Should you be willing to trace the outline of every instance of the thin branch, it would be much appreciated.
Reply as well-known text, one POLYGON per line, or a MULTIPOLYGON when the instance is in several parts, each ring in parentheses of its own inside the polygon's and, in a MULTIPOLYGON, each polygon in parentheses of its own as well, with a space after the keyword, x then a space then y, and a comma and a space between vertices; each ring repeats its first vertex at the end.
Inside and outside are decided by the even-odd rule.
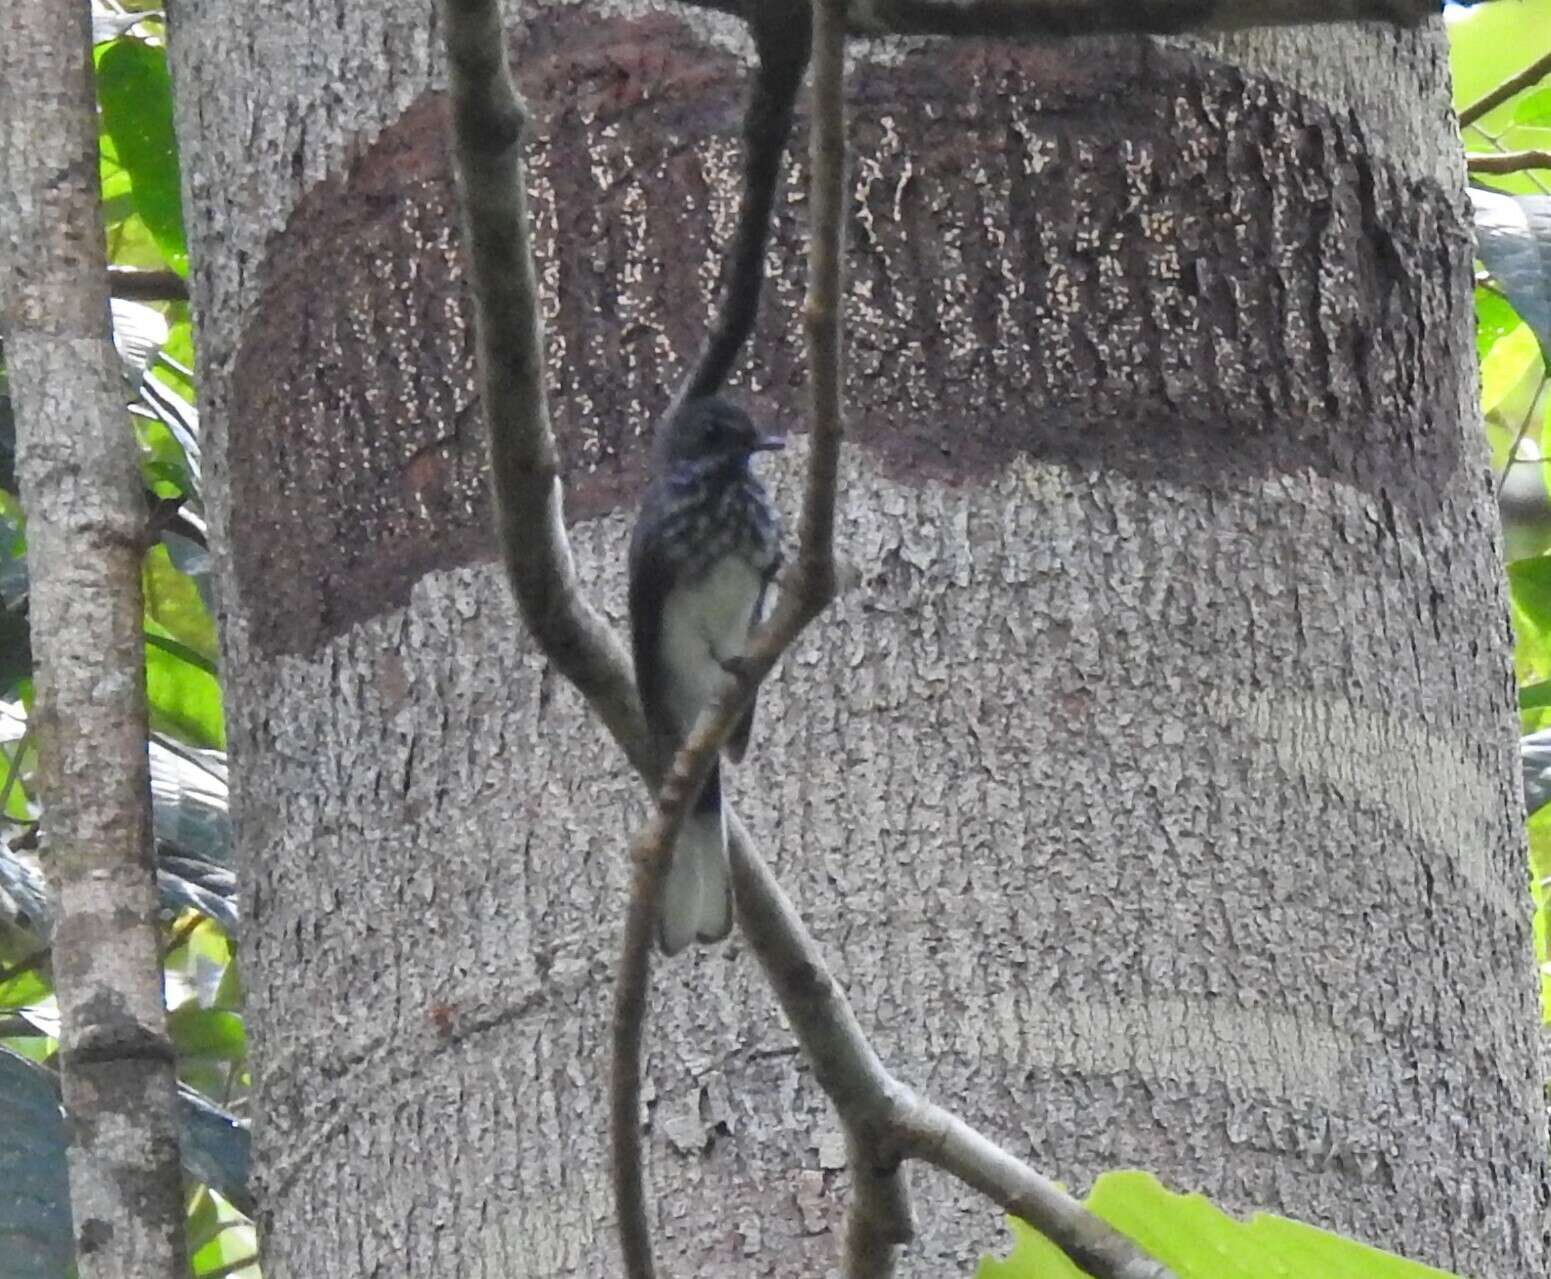
MULTIPOLYGON (((1500 155, 1508 154, 1508 150, 1501 141, 1500 136, 1492 133, 1478 123, 1469 126, 1469 131, 1478 135, 1495 149, 1496 153, 1500 155)), ((1541 178, 1539 174, 1532 169, 1524 171, 1526 179, 1543 194, 1551 194, 1551 190, 1541 178)), ((1471 157, 1467 154, 1467 166, 1471 157)), ((1487 189, 1496 190, 1489 185, 1487 189)))
POLYGON ((186 301, 190 298, 187 281, 171 270, 145 270, 110 266, 108 273, 112 297, 141 302, 186 301))
POLYGON ((1466 157, 1467 170, 1472 173, 1503 174, 1515 173, 1527 170, 1551 168, 1551 150, 1523 150, 1519 151, 1506 151, 1495 154, 1471 154, 1466 157))
MULTIPOLYGON (((506 39, 495 0, 444 0, 456 163, 463 199, 470 286, 476 308, 476 333, 482 405, 488 431, 498 539, 511 588, 526 625, 541 650, 586 697, 639 772, 655 785, 662 768, 644 720, 624 646, 581 591, 563 521, 558 454, 550 423, 542 358, 543 343, 521 145, 527 113, 516 93, 507 60, 506 39)), ((620 1204, 620 1226, 626 1256, 639 1251, 632 1233, 641 1235, 649 1262, 649 1231, 643 1208, 620 1204)), ((616 1090, 614 1132, 635 1131, 638 1164, 638 1112, 623 1124, 616 1090)))
MULTIPOLYGON (((793 638, 821 611, 836 589, 831 537, 841 429, 838 310, 844 167, 839 113, 817 109, 813 253, 805 320, 811 346, 813 409, 808 477, 796 567, 774 613, 706 709, 675 759, 666 769, 644 724, 623 646, 581 594, 561 519, 557 461, 539 364, 540 341, 519 144, 524 116, 510 82, 494 0, 445 0, 459 169, 464 191, 471 284, 477 308, 482 396, 488 424, 503 557, 525 620, 540 647, 583 692, 648 784, 662 786, 657 811, 634 845, 635 875, 662 876, 676 825, 747 700, 793 638)), ((894 1247, 914 1231, 899 1165, 887 1155, 892 1141, 905 1156, 904 1134, 887 1126, 888 1118, 913 1099, 883 1068, 806 930, 729 808, 729 842, 739 913, 750 941, 824 1089, 872 1166, 858 1164, 857 1191, 866 1209, 853 1217, 853 1239, 894 1247)), ((631 1076, 614 1087, 617 1190, 620 1167, 640 1169, 638 1058, 656 885, 631 896, 616 1020, 616 1072, 631 1076), (643 975, 639 984, 622 981, 632 967, 643 975)), ((621 1202, 621 1228, 631 1275, 651 1275, 645 1205, 621 1202)), ((1037 1175, 1006 1155, 1006 1184, 996 1182, 998 1201, 1016 1202, 1043 1228, 1041 1200, 1018 1189, 1037 1175)), ((1097 1279, 1164 1279, 1168 1271, 1127 1260, 1128 1269, 1096 1270, 1097 1279)), ((824 35, 831 101, 838 101, 838 47, 833 24, 824 35)), ((1081 1206, 1063 1202, 1057 1233, 1081 1206)), ((826 0, 832 19, 842 12, 841 0, 826 0)))
POLYGON ((1142 1253, 1133 1242, 1045 1178, 955 1116, 926 1100, 914 1099, 893 1117, 893 1130, 902 1138, 905 1153, 930 1163, 992 1199, 1009 1212, 1035 1227, 1081 1268, 1097 1279, 1172 1279, 1169 1268, 1142 1253))
MULTIPOLYGON (((1096 1279, 1172 1279, 1172 1272, 1028 1166, 909 1089, 887 1071, 868 1042, 844 994, 790 902, 738 818, 729 817, 729 847, 740 922, 815 1076, 849 1132, 860 1134, 875 1163, 852 1168, 859 1189, 867 1180, 882 1181, 892 1161, 918 1157, 952 1174, 1017 1215, 1069 1252, 1096 1279)), ((909 1238, 908 1217, 896 1217, 900 1243, 909 1238)))
MULTIPOLYGON (((665 856, 653 855, 651 842, 658 827, 667 824, 666 847, 671 847, 672 834, 682 823, 687 802, 664 788, 657 816, 632 848, 633 874, 623 938, 620 967, 615 979, 615 1003, 612 1025, 610 1088, 610 1164, 624 1274, 631 1279, 654 1279, 654 1267, 650 1220, 645 1194, 641 1126, 640 1060, 645 1021, 653 918, 667 871, 665 856)), ((701 771, 709 771, 708 759, 701 771)))
MULTIPOLYGON (((1441 14, 1443 0, 850 0, 846 17, 849 37, 900 35, 1075 37, 1099 35, 1159 35, 1218 32, 1263 27, 1375 20, 1410 27, 1441 14)), ((740 16, 751 6, 733 0, 682 0, 694 6, 740 16)))
POLYGON ((847 1212, 843 1243, 842 1268, 846 1279, 889 1279, 895 1272, 900 1247, 915 1238, 915 1221, 907 1183, 900 1161, 892 1155, 881 1161, 859 1134, 847 1130, 847 1159, 852 1175, 852 1196, 847 1212))
MULTIPOLYGON (((808 492, 802 517, 798 571, 805 576, 827 573, 830 590, 834 582, 833 539, 834 498, 842 424, 841 415, 843 262, 847 213, 845 96, 844 85, 846 0, 816 0, 813 12, 813 76, 810 154, 809 282, 803 312, 807 343, 814 433, 823 432, 825 447, 813 447, 808 492), (821 565, 804 559, 812 547, 826 557, 821 565)), ((895 1271, 899 1247, 914 1237, 914 1214, 903 1172, 890 1150, 879 1150, 837 1102, 845 1128, 849 1160, 853 1173, 853 1195, 847 1210, 843 1262, 847 1279, 888 1279, 895 1271)))
POLYGON ((496 0, 444 0, 457 166, 463 196, 466 244, 475 309, 480 388, 488 431, 498 539, 511 588, 525 622, 545 654, 587 699, 639 769, 653 768, 653 745, 647 732, 623 644, 581 591, 564 526, 558 454, 552 432, 542 362, 542 334, 521 145, 528 115, 515 90, 507 63, 506 41, 496 0))
POLYGON ((725 382, 755 325, 763 279, 765 255, 784 152, 791 128, 795 99, 807 67, 809 44, 808 0, 764 0, 751 8, 750 23, 758 59, 744 118, 744 180, 738 221, 722 274, 722 298, 702 351, 685 378, 667 416, 688 400, 716 393, 725 382))
POLYGON ((799 527, 798 590, 812 593, 816 612, 835 592, 833 528, 840 445, 842 437, 841 378, 842 368, 841 311, 847 194, 845 186, 846 152, 844 101, 844 25, 847 0, 816 0, 813 13, 813 80, 810 131, 810 208, 808 282, 803 312, 810 390, 810 447, 807 486, 799 527))
POLYGON ((1551 53, 1547 53, 1522 70, 1507 78, 1495 88, 1467 106, 1459 112, 1459 124, 1462 129, 1471 125, 1517 94, 1551 74, 1551 53))

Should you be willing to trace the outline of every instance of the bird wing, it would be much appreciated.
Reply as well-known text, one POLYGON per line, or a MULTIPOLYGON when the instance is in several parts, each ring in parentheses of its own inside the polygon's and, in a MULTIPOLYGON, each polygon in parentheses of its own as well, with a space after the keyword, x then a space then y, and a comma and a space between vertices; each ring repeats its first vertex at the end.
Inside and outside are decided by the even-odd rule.
POLYGON ((633 533, 628 560, 628 598, 633 656, 638 689, 648 725, 654 732, 669 737, 674 736, 675 728, 668 702, 665 664, 660 658, 661 626, 664 604, 677 576, 668 558, 661 553, 661 539, 656 536, 660 522, 659 504, 654 493, 648 493, 633 533))

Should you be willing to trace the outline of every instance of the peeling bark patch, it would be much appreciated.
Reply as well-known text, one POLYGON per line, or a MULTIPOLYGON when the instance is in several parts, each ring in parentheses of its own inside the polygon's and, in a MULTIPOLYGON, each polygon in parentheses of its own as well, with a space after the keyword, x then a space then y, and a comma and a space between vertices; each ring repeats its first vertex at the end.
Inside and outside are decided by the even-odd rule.
MULTIPOLYGON (((1175 49, 1115 39, 1059 47, 945 42, 855 77, 847 388, 851 437, 897 479, 977 483, 1025 453, 1087 476, 1100 469, 1217 490, 1308 467, 1381 497, 1401 518, 1426 523, 1444 482, 1460 467, 1456 363, 1436 356, 1462 329, 1472 247, 1462 211, 1433 186, 1396 176, 1371 153, 1359 124, 1281 87, 1175 49)), ((403 603, 419 575, 493 555, 444 99, 423 98, 368 149, 348 175, 315 186, 269 249, 265 288, 236 357, 232 519, 235 566, 261 652, 309 651, 358 620, 403 603)), ((567 9, 538 16, 521 37, 520 79, 534 116, 529 179, 569 518, 587 519, 632 501, 640 485, 644 436, 700 339, 735 207, 742 69, 669 16, 604 20, 567 9)), ((779 206, 769 294, 739 390, 756 412, 786 427, 801 419, 804 177, 795 163, 779 206)))
POLYGON ((852 410, 858 439, 880 450, 893 472, 954 482, 1004 464, 1019 451, 1071 466, 1217 488, 1307 466, 1393 500, 1423 519, 1460 461, 1456 418, 1460 389, 1450 361, 1430 358, 1460 330, 1470 258, 1468 227, 1442 191, 1396 177, 1370 153, 1359 126, 1273 84, 1249 80, 1236 69, 1126 40, 1087 43, 1082 57, 1050 49, 951 45, 905 69, 914 95, 874 74, 863 80, 854 133, 858 198, 849 307, 852 410), (907 400, 881 403, 870 387, 909 387, 907 400))
POLYGON ((77 1232, 77 1241, 78 1251, 83 1255, 92 1255, 110 1246, 114 1238, 114 1229, 111 1222, 93 1217, 83 1222, 77 1232))
POLYGON ((262 581, 268 599, 255 601, 256 637, 265 649, 304 649, 363 615, 402 602, 417 575, 469 554, 482 538, 480 441, 470 407, 473 348, 451 243, 457 214, 447 173, 445 104, 439 101, 418 105, 383 135, 344 183, 325 182, 311 192, 271 251, 269 281, 234 363, 236 416, 231 433, 235 570, 248 595, 262 581))
MULTIPOLYGON (((233 539, 236 575, 252 610, 255 641, 263 652, 308 651, 354 622, 405 602, 414 581, 427 571, 492 556, 483 436, 476 399, 472 309, 465 292, 446 100, 425 97, 379 137, 347 175, 315 186, 268 248, 265 287, 234 360, 233 539)), ((570 11, 536 23, 522 41, 520 85, 533 110, 529 172, 555 390, 555 426, 562 445, 570 516, 591 516, 629 499, 641 481, 639 436, 662 404, 676 356, 699 338, 705 281, 679 260, 682 244, 704 245, 710 237, 712 186, 722 184, 735 157, 716 148, 737 133, 743 74, 730 55, 709 53, 677 19, 606 20, 570 11), (683 189, 699 184, 701 200, 683 225, 683 189), (661 206, 648 227, 648 198, 661 206)))

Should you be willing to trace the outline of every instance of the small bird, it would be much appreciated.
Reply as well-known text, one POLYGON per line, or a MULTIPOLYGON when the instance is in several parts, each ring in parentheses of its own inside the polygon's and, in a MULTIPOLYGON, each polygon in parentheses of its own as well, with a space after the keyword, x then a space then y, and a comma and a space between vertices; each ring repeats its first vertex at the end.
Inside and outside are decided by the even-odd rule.
MULTIPOLYGON (((687 401, 661 428, 654 446, 651 478, 634 528, 629 555, 629 607, 636 678, 648 724, 665 744, 676 749, 684 740, 730 664, 742 655, 751 632, 761 619, 765 597, 781 561, 779 518, 749 464, 754 453, 784 447, 783 439, 762 434, 744 411, 717 397, 687 401)), ((677 838, 658 916, 658 945, 670 957, 695 940, 711 942, 725 938, 732 926, 732 902, 719 768, 715 763, 677 838)), ((752 703, 723 750, 734 763, 743 759, 755 711, 752 703)))

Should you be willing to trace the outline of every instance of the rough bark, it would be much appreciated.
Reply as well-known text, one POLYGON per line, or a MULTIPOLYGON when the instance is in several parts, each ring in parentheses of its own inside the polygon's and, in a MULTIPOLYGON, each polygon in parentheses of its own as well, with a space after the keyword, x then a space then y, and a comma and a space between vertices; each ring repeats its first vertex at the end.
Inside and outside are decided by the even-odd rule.
MULTIPOLYGON (((1539 1273, 1544 1172, 1503 599, 1469 363, 1469 238, 1441 32, 1353 27, 1184 41, 894 45, 855 75, 849 439, 838 543, 862 578, 765 688, 757 740, 733 796, 827 947, 890 1064, 1076 1186, 1108 1167, 1139 1164, 1236 1210, 1276 1209, 1475 1276, 1539 1273)), ((270 1273, 612 1273, 602 1077, 627 836, 646 811, 635 782, 571 693, 522 640, 490 548, 434 33, 427 8, 214 1, 179 13, 177 73, 225 616, 238 818, 255 918, 250 977, 270 1273)), ((650 424, 700 340, 720 242, 732 225, 742 41, 706 14, 618 5, 532 8, 515 59, 537 126, 534 196, 555 400, 580 576, 620 619, 624 536, 650 424)), ((845 1198, 844 1147, 737 941, 663 969, 654 987, 646 1114, 660 1256, 672 1274, 824 1274, 845 1198)), ((796 419, 802 202, 786 196, 764 325, 741 386, 757 412, 796 419)), ((921 1176, 911 1274, 943 1275, 997 1242, 1001 1226, 976 1198, 921 1176)), ((796 495, 802 447, 778 471, 782 497, 796 495)))
POLYGON ((70 1135, 68 1162, 78 1268, 83 1279, 179 1274, 185 1269, 173 1054, 164 1019, 151 836, 140 572, 147 520, 121 373, 109 333, 109 291, 99 193, 96 114, 87 7, 33 4, 15 8, 0 53, 0 278, 7 282, 1 323, 17 428, 17 470, 27 515, 30 621, 37 693, 31 723, 38 740, 48 879, 59 896, 52 965, 61 1015, 61 1074, 70 1135))

